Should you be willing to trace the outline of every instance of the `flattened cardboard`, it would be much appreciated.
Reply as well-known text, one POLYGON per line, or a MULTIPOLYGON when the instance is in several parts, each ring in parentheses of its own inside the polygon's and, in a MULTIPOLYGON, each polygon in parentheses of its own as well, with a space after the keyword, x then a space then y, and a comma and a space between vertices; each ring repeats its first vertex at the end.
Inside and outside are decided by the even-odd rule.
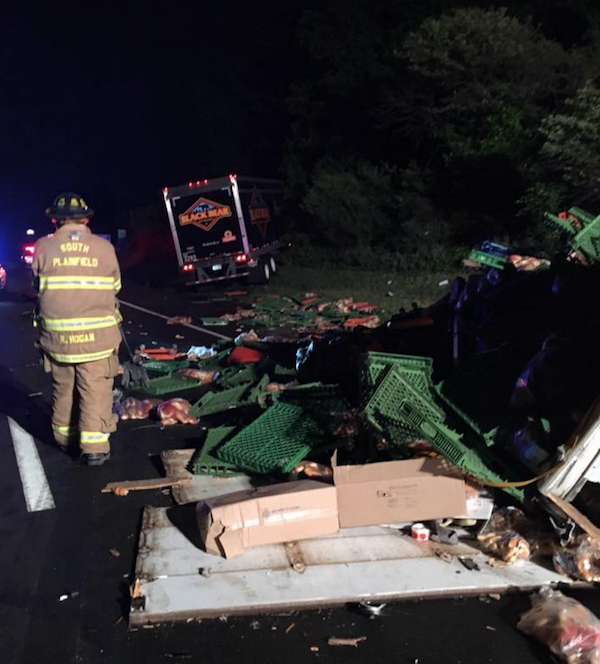
POLYGON ((431 459, 418 459, 403 461, 394 461, 360 465, 337 466, 334 458, 333 464, 334 482, 337 493, 340 528, 438 519, 466 513, 466 495, 464 479, 456 475, 456 470, 443 460, 431 459))
POLYGON ((237 492, 199 502, 197 506, 198 525, 207 552, 229 558, 241 554, 247 547, 301 540, 336 533, 339 529, 337 506, 337 494, 334 486, 311 480, 302 480, 237 492))

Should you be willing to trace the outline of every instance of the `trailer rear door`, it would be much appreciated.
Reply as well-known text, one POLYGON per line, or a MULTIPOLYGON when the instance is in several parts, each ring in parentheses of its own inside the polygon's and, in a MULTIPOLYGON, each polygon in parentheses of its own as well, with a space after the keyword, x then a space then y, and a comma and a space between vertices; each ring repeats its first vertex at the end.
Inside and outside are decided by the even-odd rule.
POLYGON ((195 190, 188 195, 170 197, 174 229, 179 239, 182 257, 182 262, 193 262, 216 256, 235 253, 243 251, 242 235, 240 231, 239 220, 231 185, 216 189, 195 190))

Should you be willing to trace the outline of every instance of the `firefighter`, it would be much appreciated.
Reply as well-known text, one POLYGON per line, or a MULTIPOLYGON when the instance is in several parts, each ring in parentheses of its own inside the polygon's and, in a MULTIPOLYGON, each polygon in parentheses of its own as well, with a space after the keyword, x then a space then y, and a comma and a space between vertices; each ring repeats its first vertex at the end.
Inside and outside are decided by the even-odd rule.
POLYGON ((45 370, 52 375, 53 391, 52 426, 55 441, 61 450, 67 453, 78 441, 83 463, 90 466, 103 465, 110 457, 109 435, 116 430, 117 417, 112 413, 112 395, 114 379, 118 371, 119 324, 121 320, 116 295, 121 287, 120 269, 113 246, 106 240, 92 234, 87 224, 94 213, 79 195, 68 192, 59 194, 46 212, 56 228, 54 234, 37 240, 32 267, 38 293, 37 321, 39 328, 39 344, 43 354, 45 370))

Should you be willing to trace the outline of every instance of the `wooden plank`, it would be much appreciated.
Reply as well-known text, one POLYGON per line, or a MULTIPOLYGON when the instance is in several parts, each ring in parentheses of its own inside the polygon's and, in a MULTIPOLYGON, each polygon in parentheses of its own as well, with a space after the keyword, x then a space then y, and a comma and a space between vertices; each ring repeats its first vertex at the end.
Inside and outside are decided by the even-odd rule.
POLYGON ((187 478, 188 482, 174 485, 172 489, 172 495, 177 504, 181 505, 191 503, 225 494, 249 489, 262 484, 266 481, 259 478, 252 478, 246 475, 238 475, 230 477, 220 477, 204 475, 195 475, 187 469, 196 450, 187 449, 177 450, 166 450, 161 453, 161 458, 167 477, 172 479, 187 478))
POLYGON ((592 537, 600 541, 600 530, 584 515, 575 507, 561 498, 549 492, 548 498, 585 532, 592 537))
POLYGON ((103 493, 117 493, 122 492, 126 496, 125 492, 141 490, 147 490, 167 488, 183 484, 190 481, 188 478, 177 478, 173 479, 167 478, 155 478, 149 479, 113 482, 108 484, 100 491, 103 493))

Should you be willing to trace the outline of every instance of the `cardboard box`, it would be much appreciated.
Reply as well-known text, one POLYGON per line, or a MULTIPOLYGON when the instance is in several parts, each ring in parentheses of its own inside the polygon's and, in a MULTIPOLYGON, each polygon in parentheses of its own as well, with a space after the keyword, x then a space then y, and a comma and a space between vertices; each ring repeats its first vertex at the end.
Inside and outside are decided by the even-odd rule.
POLYGON ((306 539, 336 533, 339 529, 336 490, 333 486, 310 480, 303 480, 242 491, 199 502, 197 506, 197 515, 201 536, 207 552, 229 558, 239 555, 248 547, 306 539))
POLYGON ((341 528, 430 520, 465 513, 466 507, 465 482, 446 461, 435 459, 413 459, 415 460, 385 462, 354 466, 339 466, 333 461, 334 484, 337 492, 339 520, 341 528))

